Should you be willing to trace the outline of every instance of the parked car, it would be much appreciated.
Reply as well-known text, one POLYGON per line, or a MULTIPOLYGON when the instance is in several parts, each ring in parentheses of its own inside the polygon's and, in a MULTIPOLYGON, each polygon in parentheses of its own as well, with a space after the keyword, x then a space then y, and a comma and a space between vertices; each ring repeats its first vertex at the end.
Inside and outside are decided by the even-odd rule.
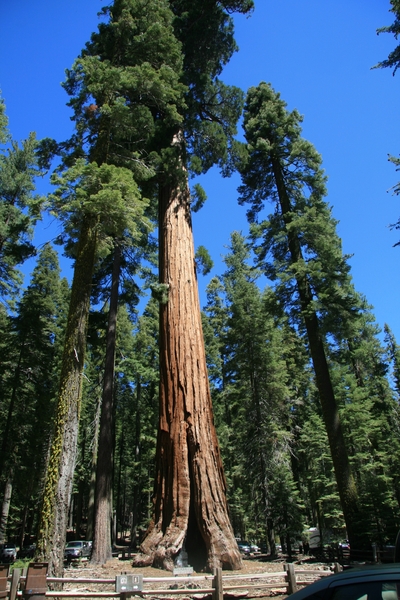
POLYGON ((339 543, 339 546, 344 549, 350 549, 350 545, 348 540, 343 540, 343 541, 339 543))
POLYGON ((87 557, 85 558, 89 558, 91 554, 91 547, 90 543, 86 541, 79 540, 77 541, 72 541, 68 542, 65 548, 64 555, 64 560, 70 561, 73 559, 87 557))
POLYGON ((250 544, 249 544, 246 542, 238 542, 238 546, 239 550, 241 553, 246 555, 250 554, 251 550, 250 544))
POLYGON ((33 558, 35 553, 36 548, 36 544, 30 544, 25 546, 24 546, 18 550, 17 555, 17 559, 33 558))
POLYGON ((290 600, 397 600, 399 596, 398 591, 400 588, 400 564, 396 563, 392 564, 368 566, 364 567, 350 568, 339 574, 326 577, 296 592, 290 596, 290 600))
POLYGON ((15 561, 17 556, 17 550, 15 544, 10 543, 6 543, 4 544, 3 544, 0 550, 0 562, 7 563, 11 563, 15 561))

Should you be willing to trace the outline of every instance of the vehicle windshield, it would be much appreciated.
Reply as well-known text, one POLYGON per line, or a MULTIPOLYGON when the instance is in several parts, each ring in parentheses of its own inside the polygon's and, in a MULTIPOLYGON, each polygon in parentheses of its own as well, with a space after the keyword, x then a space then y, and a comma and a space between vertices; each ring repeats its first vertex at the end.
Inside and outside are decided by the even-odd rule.
POLYGON ((73 542, 69 542, 67 545, 68 548, 79 547, 81 547, 83 544, 83 542, 77 541, 73 542))

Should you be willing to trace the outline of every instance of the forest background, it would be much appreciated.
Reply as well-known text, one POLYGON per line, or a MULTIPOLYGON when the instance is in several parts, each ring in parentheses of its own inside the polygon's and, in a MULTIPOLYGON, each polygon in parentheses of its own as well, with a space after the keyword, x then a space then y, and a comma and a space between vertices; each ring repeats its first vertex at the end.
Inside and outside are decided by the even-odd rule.
MULTIPOLYGON (((297 107, 305 116, 303 133, 322 155, 329 180, 329 197, 345 253, 351 254, 355 288, 372 304, 380 326, 387 322, 395 335, 399 326, 395 301, 398 282, 395 265, 397 233, 388 227, 398 219, 398 207, 390 192, 397 180, 393 165, 387 162, 387 154, 396 154, 399 126, 395 114, 396 79, 392 80, 390 71, 371 71, 371 66, 389 54, 394 41, 376 36, 376 28, 391 21, 390 14, 370 2, 360 16, 354 3, 321 8, 315 2, 299 8, 287 3, 281 14, 277 7, 258 6, 250 19, 234 17, 240 51, 224 72, 224 81, 246 88, 268 79, 292 108, 297 107)), ((216 263, 211 275, 221 274, 228 310, 217 315, 219 290, 213 284, 207 312, 217 337, 227 326, 233 332, 224 349, 213 347, 211 329, 206 332, 217 419, 230 488, 235 531, 242 536, 261 537, 260 499, 245 477, 246 460, 240 460, 249 448, 251 431, 243 426, 246 369, 223 390, 217 355, 220 351, 228 365, 236 351, 236 373, 240 373, 240 353, 237 349, 241 322, 234 323, 232 306, 240 310, 239 275, 250 299, 254 272, 243 267, 242 259, 249 262, 240 237, 229 238, 233 230, 247 231, 244 209, 236 205, 238 177, 223 181, 215 171, 201 179, 210 199, 194 219, 195 242, 207 247, 216 263), (223 394, 227 389, 230 394, 229 411, 223 394), (230 258, 222 264, 221 255, 230 252, 230 258), (222 323, 231 309, 230 321, 222 323)), ((33 129, 39 138, 50 136, 65 140, 71 130, 64 94, 49 75, 57 72, 58 82, 95 27, 95 10, 84 19, 81 10, 52 14, 35 6, 35 14, 29 15, 29 7, 22 4, 23 15, 2 6, 2 93, 6 103, 10 129, 14 139, 22 139, 33 129), (61 56, 60 39, 67 56, 61 56), (20 26, 30 27, 25 36, 20 26), (50 31, 55 48, 51 49, 50 31), (81 29, 78 36, 76 21, 81 29)), ((262 433, 277 453, 273 456, 284 484, 280 490, 272 469, 269 480, 274 491, 269 500, 276 508, 269 511, 277 535, 296 536, 307 515, 308 524, 321 524, 340 534, 340 512, 328 455, 324 467, 316 464, 325 439, 318 425, 318 411, 306 420, 297 408, 315 395, 310 376, 307 383, 307 359, 287 340, 287 361, 305 360, 296 374, 297 395, 286 406, 288 389, 279 377, 284 358, 274 364, 273 332, 266 330, 271 342, 271 355, 261 353, 257 359, 275 370, 274 385, 279 383, 282 402, 273 417, 282 421, 262 433), (294 457, 306 451, 305 438, 307 430, 315 437, 314 465, 293 467, 294 457), (304 506, 306 484, 319 491, 310 506, 304 506)), ((368 405, 358 405, 366 411, 362 416, 344 412, 347 435, 352 431, 351 452, 355 467, 365 467, 363 483, 369 512, 375 517, 374 532, 382 542, 397 524, 394 500, 398 489, 398 472, 379 446, 389 430, 399 423, 392 414, 396 394, 390 395, 378 367, 384 362, 383 352, 371 340, 378 332, 369 326, 368 315, 364 331, 359 335, 372 345, 361 347, 354 369, 358 387, 363 376, 371 380, 371 412, 382 402, 380 432, 368 430, 367 439, 375 436, 375 451, 369 474, 363 438, 368 424, 354 432, 353 425, 368 415, 368 405), (378 475, 383 486, 373 494, 367 483, 378 475), (357 370, 362 363, 364 375, 357 370)), ((136 525, 144 526, 147 515, 145 496, 150 494, 153 433, 150 426, 155 417, 155 376, 155 359, 146 365, 131 365, 132 372, 147 377, 148 412, 146 425, 138 422, 140 398, 136 394, 136 429, 129 445, 123 423, 132 409, 125 401, 131 390, 128 383, 121 382, 120 421, 116 421, 116 435, 120 451, 115 479, 120 529, 131 525, 132 490, 127 491, 127 471, 138 469, 133 495, 141 513, 132 517, 136 525), (133 452, 131 462, 124 452, 126 443, 133 452), (133 457, 140 445, 141 462, 133 457), (146 461, 141 459, 147 444, 146 461)), ((90 403, 90 386, 102 360, 97 354, 93 325, 84 416, 88 428, 96 413, 90 403)), ((83 502, 82 493, 89 466, 82 429, 80 443, 81 457, 76 485, 77 502, 83 502)), ((33 240, 39 248, 57 235, 57 223, 46 218, 33 240)), ((124 320, 119 348, 123 357, 135 344, 138 352, 144 327, 130 343, 128 321, 124 320)), ((346 349, 337 347, 336 375, 340 377, 340 363, 345 360, 346 349)), ((397 350, 394 344, 386 350, 396 370, 397 350)), ((385 381, 398 390, 397 374, 385 381)), ((357 409, 357 386, 352 392, 353 409, 357 409)), ((261 306, 254 295, 254 309, 261 318, 261 306)), ((39 183, 39 192, 47 193, 49 184, 39 183)), ((126 365, 119 372, 120 379, 129 375, 126 365)), ((64 274, 69 277, 68 264, 63 262, 64 274)), ((205 304, 205 286, 209 279, 201 282, 205 304)), ((23 268, 27 274, 31 267, 26 263, 23 268)), ((155 326, 148 312, 150 328, 155 326)), ((132 363, 140 356, 133 353, 132 363)), ((78 523, 70 522, 80 532, 78 523)))
MULTIPOLYGON (((251 18, 234 14, 236 39, 240 49, 224 69, 223 80, 244 90, 263 81, 270 82, 286 101, 290 110, 296 108, 304 117, 303 136, 314 144, 323 159, 323 166, 328 176, 328 201, 333 207, 333 217, 339 221, 338 232, 343 241, 343 252, 353 255, 350 261, 356 289, 367 296, 381 328, 388 321, 396 337, 400 337, 400 320, 397 302, 399 292, 398 251, 392 248, 399 236, 388 227, 398 219, 398 199, 389 192, 398 180, 393 165, 387 161, 387 154, 397 155, 400 126, 397 116, 399 81, 389 69, 370 70, 393 49, 393 36, 386 34, 376 35, 377 28, 392 23, 389 1, 367 0, 361 8, 357 0, 321 3, 316 0, 275 2, 259 1, 251 18)), ((14 6, 0 2, 0 88, 6 103, 10 131, 15 140, 25 139, 30 131, 35 131, 38 138, 53 137, 58 140, 66 139, 72 131, 71 111, 66 105, 67 97, 60 84, 64 79, 64 72, 72 63, 98 24, 97 13, 103 4, 98 0, 76 1, 51 5, 41 0, 33 5, 26 0, 22 0, 14 6)), ((232 230, 247 231, 245 209, 236 203, 239 176, 224 180, 216 169, 200 179, 209 199, 194 217, 195 244, 207 246, 216 266, 207 278, 199 278, 202 306, 205 301, 204 291, 209 279, 223 270, 222 258, 232 230)), ((36 246, 52 239, 58 232, 56 226, 49 230, 47 220, 44 227, 39 226, 35 234, 36 246)), ((39 192, 45 192, 51 186, 39 180, 39 192)), ((23 266, 25 273, 33 269, 34 260, 23 266)), ((68 275, 68 265, 62 262, 63 274, 68 275)))

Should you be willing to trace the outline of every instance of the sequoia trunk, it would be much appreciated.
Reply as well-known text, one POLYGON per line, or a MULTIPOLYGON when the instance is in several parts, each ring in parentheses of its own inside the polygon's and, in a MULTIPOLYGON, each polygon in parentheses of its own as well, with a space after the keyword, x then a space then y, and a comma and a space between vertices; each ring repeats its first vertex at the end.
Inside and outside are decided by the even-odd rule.
POLYGON ((159 206, 160 216, 159 225, 160 281, 169 295, 160 302, 160 418, 157 447, 157 458, 154 503, 154 517, 135 561, 134 566, 152 565, 171 570, 181 550, 186 548, 190 564, 196 568, 217 567, 236 569, 241 567, 241 559, 229 519, 226 498, 226 486, 213 417, 205 354, 198 294, 190 210, 190 194, 187 185, 184 189, 166 184, 160 191, 159 206))

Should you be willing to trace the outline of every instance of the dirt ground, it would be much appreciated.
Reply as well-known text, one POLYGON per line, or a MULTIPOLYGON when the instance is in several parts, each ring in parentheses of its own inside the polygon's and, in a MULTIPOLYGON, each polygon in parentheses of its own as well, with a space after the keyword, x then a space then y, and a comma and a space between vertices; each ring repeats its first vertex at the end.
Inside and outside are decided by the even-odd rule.
MULTIPOLYGON (((174 585, 175 579, 173 573, 151 567, 139 568, 133 568, 130 559, 123 560, 119 558, 114 558, 103 565, 93 565, 89 562, 83 562, 75 565, 71 565, 65 569, 64 577, 76 579, 109 579, 114 582, 116 576, 123 574, 142 574, 144 578, 171 578, 171 582, 145 582, 144 589, 161 590, 152 597, 162 598, 168 600, 172 598, 183 600, 187 598, 194 598, 198 600, 209 598, 207 594, 196 593, 196 588, 211 587, 211 581, 197 581, 194 585, 193 594, 174 596, 162 594, 162 589, 167 589, 174 585)), ((263 573, 279 573, 284 571, 285 558, 281 558, 273 561, 265 561, 252 558, 243 560, 243 569, 236 571, 223 571, 223 575, 233 574, 244 575, 263 573)), ((245 589, 234 593, 229 597, 236 598, 246 598, 255 597, 259 598, 270 597, 279 600, 288 597, 284 589, 277 589, 265 591, 258 590, 253 592, 245 589)), ((77 581, 64 584, 64 590, 97 591, 105 591, 114 589, 113 583, 97 585, 87 581, 83 583, 77 581)), ((295 569, 330 571, 331 565, 315 562, 306 557, 299 557, 295 562, 295 569)), ((310 582, 316 577, 310 574, 310 582)), ((251 582, 247 578, 243 583, 246 588, 246 581, 251 582)), ((194 573, 193 575, 204 575, 204 573, 194 573)), ((178 587, 188 587, 184 584, 178 587)), ((269 580, 266 575, 265 581, 269 580)))

